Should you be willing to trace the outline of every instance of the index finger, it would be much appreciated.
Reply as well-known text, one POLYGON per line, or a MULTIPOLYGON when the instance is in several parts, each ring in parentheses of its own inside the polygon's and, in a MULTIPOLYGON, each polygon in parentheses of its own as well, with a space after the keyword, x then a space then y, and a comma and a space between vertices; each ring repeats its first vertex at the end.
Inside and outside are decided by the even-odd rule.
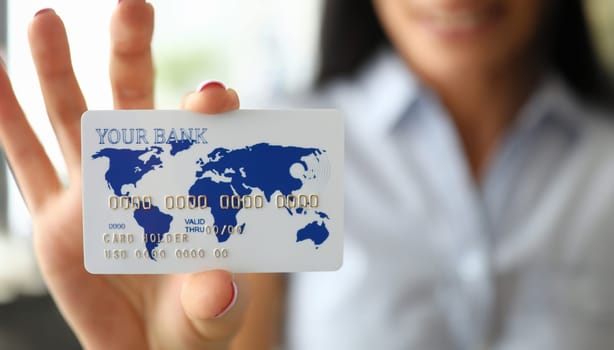
POLYGON ((184 97, 181 104, 181 108, 189 110, 193 112, 211 114, 219 114, 239 109, 240 105, 239 98, 235 90, 228 88, 222 83, 218 81, 210 80, 204 82, 197 87, 196 91, 184 97))

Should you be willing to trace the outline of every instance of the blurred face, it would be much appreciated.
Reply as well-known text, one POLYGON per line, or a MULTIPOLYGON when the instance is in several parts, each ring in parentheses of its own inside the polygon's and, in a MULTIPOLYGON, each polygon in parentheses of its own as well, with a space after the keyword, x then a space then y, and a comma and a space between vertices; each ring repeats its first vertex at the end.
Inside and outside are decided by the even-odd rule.
POLYGON ((398 51, 416 71, 431 77, 450 77, 491 70, 499 71, 520 60, 527 58, 536 35, 545 0, 373 0, 380 20, 391 41, 398 51))

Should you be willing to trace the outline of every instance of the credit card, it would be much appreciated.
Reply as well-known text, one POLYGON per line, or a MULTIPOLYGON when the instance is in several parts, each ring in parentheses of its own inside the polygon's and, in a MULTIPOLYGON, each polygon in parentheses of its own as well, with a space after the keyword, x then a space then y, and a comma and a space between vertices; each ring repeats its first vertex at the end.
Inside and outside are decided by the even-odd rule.
POLYGON ((175 110, 123 110, 119 111, 87 111, 82 118, 83 233, 85 269, 93 274, 163 274, 195 272, 211 269, 223 269, 235 272, 287 272, 336 270, 341 266, 343 257, 343 190, 344 128, 341 113, 333 110, 240 110, 218 115, 207 115, 175 110))

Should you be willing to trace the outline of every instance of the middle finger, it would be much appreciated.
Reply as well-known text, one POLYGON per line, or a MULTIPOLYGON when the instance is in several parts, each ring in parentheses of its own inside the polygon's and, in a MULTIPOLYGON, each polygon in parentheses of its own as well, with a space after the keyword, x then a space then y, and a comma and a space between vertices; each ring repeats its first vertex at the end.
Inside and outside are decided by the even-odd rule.
POLYGON ((151 50, 151 41, 153 33, 154 18, 153 7, 144 0, 123 0, 118 5, 111 19, 111 42, 110 75, 115 107, 119 109, 150 109, 154 108, 153 95, 153 84, 154 74, 151 50))

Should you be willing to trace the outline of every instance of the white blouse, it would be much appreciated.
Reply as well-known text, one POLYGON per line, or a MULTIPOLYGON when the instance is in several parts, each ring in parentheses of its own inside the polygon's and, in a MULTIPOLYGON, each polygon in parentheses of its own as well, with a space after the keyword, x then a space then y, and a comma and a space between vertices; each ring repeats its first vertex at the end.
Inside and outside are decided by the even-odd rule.
POLYGON ((614 138, 613 115, 606 115, 584 106, 555 74, 547 75, 499 146, 480 187, 475 186, 451 119, 436 96, 418 82, 396 54, 383 50, 354 79, 333 83, 317 101, 317 106, 340 108, 346 115, 345 244, 345 264, 338 272, 298 273, 289 277, 286 348, 299 350, 420 349, 496 349, 500 350, 553 349, 614 349, 614 138))

